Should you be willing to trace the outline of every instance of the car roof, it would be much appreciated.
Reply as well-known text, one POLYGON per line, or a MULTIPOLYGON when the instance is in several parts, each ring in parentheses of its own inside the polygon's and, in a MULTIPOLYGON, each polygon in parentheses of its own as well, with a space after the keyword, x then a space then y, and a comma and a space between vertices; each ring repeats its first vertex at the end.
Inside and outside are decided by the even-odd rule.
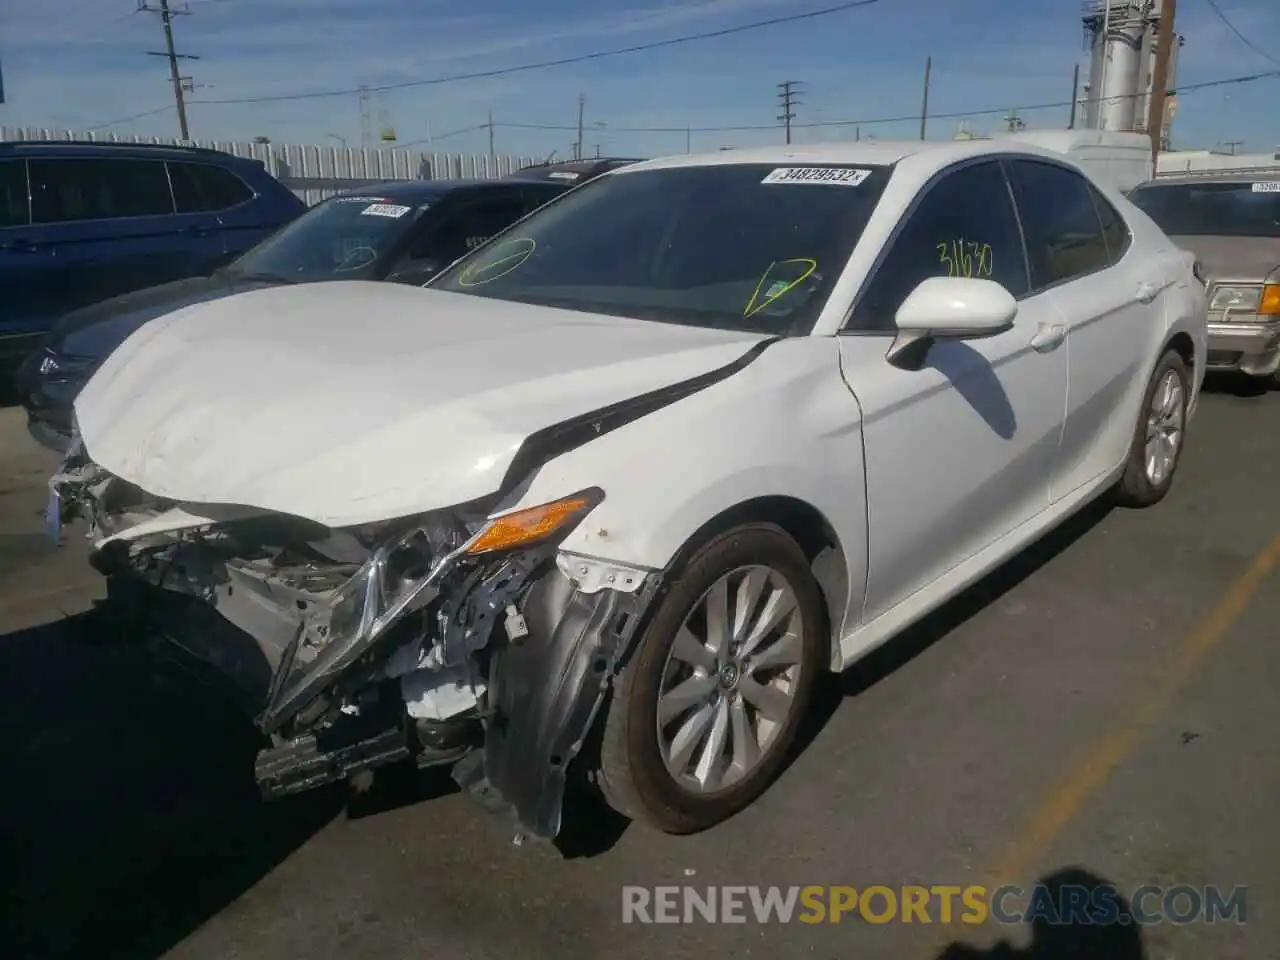
POLYGON ((345 198, 377 195, 389 199, 413 202, 437 201, 451 194, 476 191, 482 192, 491 189, 507 189, 524 184, 546 188, 547 182, 538 180, 492 179, 445 179, 441 180, 418 180, 388 181, 350 188, 337 193, 334 197, 345 198))
POLYGON ((609 175, 621 175, 648 170, 681 167, 744 164, 774 164, 781 166, 836 164, 887 166, 911 159, 918 168, 943 167, 960 160, 984 156, 1028 155, 1052 159, 1079 168, 1067 154, 1032 143, 1004 139, 976 140, 958 141, 882 141, 832 142, 802 145, 787 145, 726 149, 711 153, 674 155, 642 162, 613 171, 609 175))
POLYGON ((607 157, 598 157, 588 159, 532 164, 517 171, 506 179, 525 178, 542 182, 558 179, 557 174, 567 175, 572 174, 575 180, 587 175, 602 173, 617 167, 643 162, 637 158, 607 157))
POLYGON ((262 161, 255 158, 240 157, 224 151, 196 146, 138 143, 52 140, 22 140, 18 141, 0 141, 0 156, 15 157, 37 156, 54 154, 103 158, 120 156, 215 161, 222 163, 252 164, 262 166, 262 161))

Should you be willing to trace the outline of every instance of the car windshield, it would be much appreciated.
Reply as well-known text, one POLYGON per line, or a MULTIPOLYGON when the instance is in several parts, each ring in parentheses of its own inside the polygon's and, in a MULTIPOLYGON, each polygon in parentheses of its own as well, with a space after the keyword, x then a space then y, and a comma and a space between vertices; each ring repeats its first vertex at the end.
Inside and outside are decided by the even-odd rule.
POLYGON ((889 178, 891 167, 839 165, 780 167, 770 164, 716 164, 618 172, 604 176, 558 199, 449 268, 430 284, 434 288, 510 301, 681 324, 777 334, 805 333, 812 325, 855 246, 889 178))
POLYGON ((1252 182, 1202 182, 1144 186, 1130 193, 1130 200, 1151 217, 1167 235, 1197 236, 1280 237, 1280 175, 1272 180, 1252 182))
POLYGON ((371 275, 381 255, 403 238, 430 204, 424 202, 411 205, 392 199, 371 194, 358 197, 337 197, 321 202, 233 262, 227 270, 236 275, 278 279, 289 282, 306 282, 330 279, 366 279, 371 275))

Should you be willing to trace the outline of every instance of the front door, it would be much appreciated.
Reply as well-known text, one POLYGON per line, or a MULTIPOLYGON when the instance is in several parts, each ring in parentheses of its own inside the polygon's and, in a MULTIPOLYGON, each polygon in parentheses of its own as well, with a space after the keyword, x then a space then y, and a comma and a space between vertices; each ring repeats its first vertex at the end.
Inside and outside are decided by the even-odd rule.
POLYGON ((840 337, 843 373, 862 410, 868 510, 868 580, 863 624, 881 616, 1048 507, 1050 478, 1060 439, 1067 378, 1063 322, 1049 298, 1031 294, 1026 257, 1005 173, 999 161, 986 160, 952 167, 927 189, 878 264, 857 303, 850 326, 840 337), (1020 301, 1012 329, 989 338, 933 343, 920 369, 898 369, 884 358, 894 334, 893 319, 899 305, 922 280, 934 276, 980 277, 998 282, 1020 301))

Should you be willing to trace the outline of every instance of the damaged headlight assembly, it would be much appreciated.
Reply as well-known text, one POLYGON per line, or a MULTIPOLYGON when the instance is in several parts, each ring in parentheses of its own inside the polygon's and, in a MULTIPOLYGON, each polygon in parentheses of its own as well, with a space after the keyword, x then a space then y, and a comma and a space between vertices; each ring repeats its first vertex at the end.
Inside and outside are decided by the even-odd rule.
POLYGON ((326 605, 305 618, 276 675, 261 722, 267 732, 277 729, 356 662, 399 621, 441 599, 436 628, 425 632, 417 642, 391 652, 386 676, 402 675, 423 668, 448 669, 464 666, 470 654, 486 642, 495 617, 534 570, 603 498, 603 491, 591 488, 553 502, 504 514, 467 526, 447 515, 433 514, 398 528, 345 584, 338 588, 326 605), (490 589, 482 601, 492 608, 482 612, 481 623, 464 624, 456 609, 486 584, 490 589), (445 579, 465 568, 475 568, 474 582, 457 596, 440 596, 445 579), (500 583, 506 590, 492 589, 500 583))

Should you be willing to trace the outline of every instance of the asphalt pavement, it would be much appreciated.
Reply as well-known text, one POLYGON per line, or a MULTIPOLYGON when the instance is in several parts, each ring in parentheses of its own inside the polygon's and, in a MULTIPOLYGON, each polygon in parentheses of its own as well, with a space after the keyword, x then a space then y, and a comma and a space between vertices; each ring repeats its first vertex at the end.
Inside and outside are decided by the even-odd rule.
POLYGON ((624 824, 581 796, 561 846, 513 845, 497 823, 438 775, 387 775, 353 803, 345 789, 264 804, 252 786, 253 730, 212 695, 159 671, 104 627, 95 604, 102 591, 79 542, 55 549, 42 538, 43 482, 54 463, 25 436, 17 410, 0 414, 0 958, 457 958, 810 958, 1071 957, 1174 960, 1280 957, 1280 755, 1280 642, 1280 393, 1245 397, 1227 381, 1204 397, 1170 498, 1150 511, 1090 510, 830 686, 803 750, 777 784, 747 812, 707 833, 678 839, 624 824), (838 923, 625 923, 624 886, 841 886, 1034 885, 1111 885, 1124 896, 1146 884, 1248 889, 1245 922, 1138 925, 1024 925, 871 922, 853 911, 838 923))

